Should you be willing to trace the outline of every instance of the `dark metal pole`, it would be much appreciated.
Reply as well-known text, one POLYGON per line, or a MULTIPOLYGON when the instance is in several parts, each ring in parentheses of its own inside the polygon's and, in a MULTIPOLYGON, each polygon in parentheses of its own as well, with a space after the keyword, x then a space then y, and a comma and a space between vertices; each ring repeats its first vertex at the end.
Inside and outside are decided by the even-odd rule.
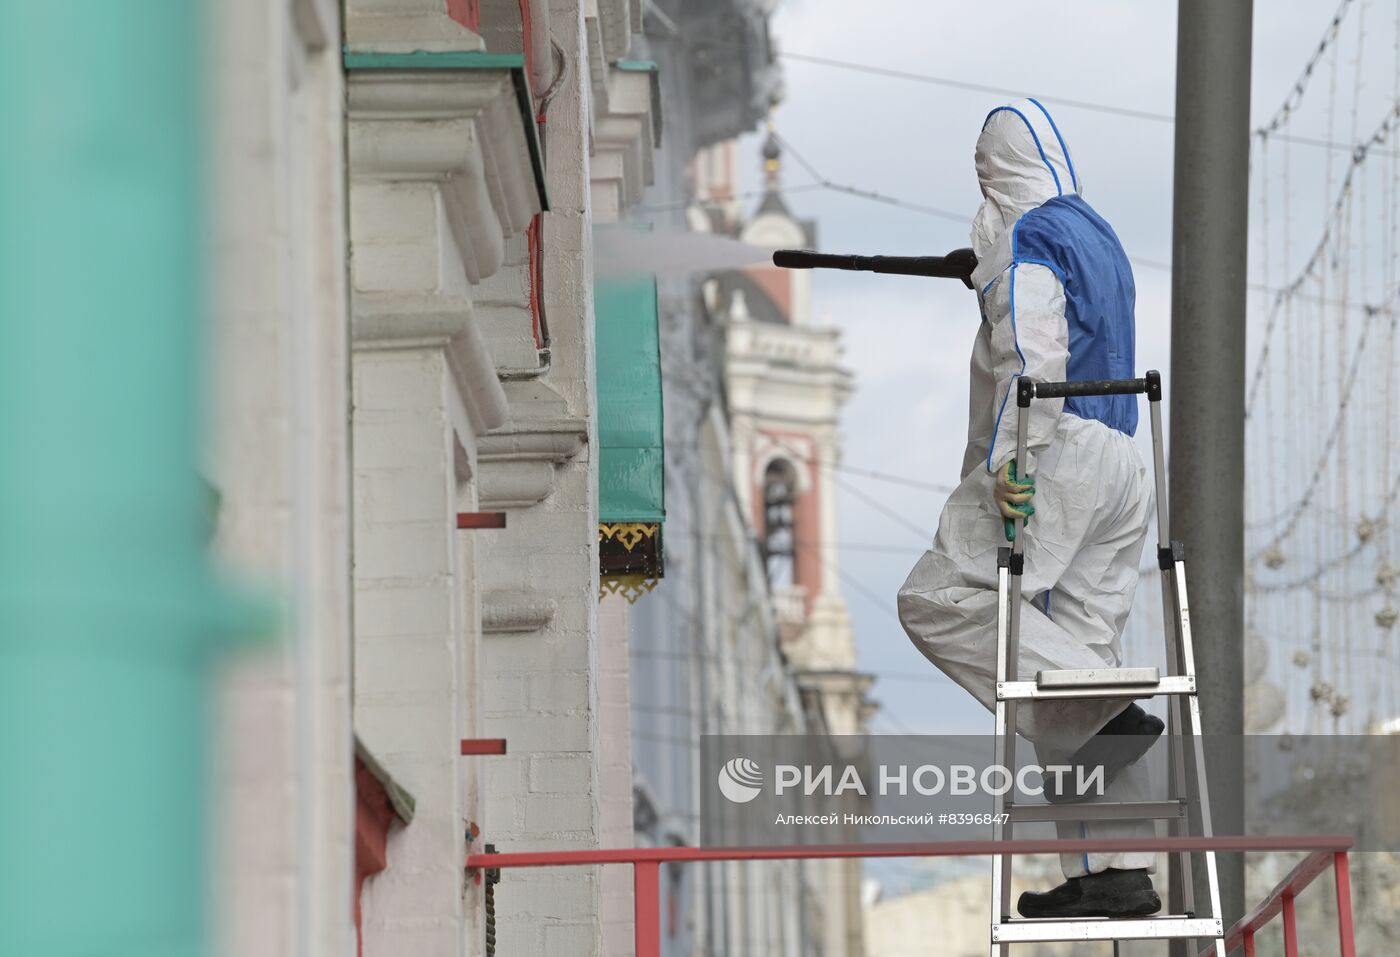
MULTIPOLYGON (((1186 544, 1189 598, 1204 726, 1208 738, 1237 737, 1243 733, 1243 532, 1246 272, 1252 0, 1179 0, 1173 238, 1170 463, 1170 497, 1174 536, 1186 544)), ((1225 835, 1243 834, 1243 773, 1237 762, 1212 759, 1207 765, 1215 832, 1225 835)), ((1244 913, 1242 856, 1219 856, 1223 915, 1227 926, 1244 913)), ((1197 902, 1209 900, 1198 889, 1197 902)))

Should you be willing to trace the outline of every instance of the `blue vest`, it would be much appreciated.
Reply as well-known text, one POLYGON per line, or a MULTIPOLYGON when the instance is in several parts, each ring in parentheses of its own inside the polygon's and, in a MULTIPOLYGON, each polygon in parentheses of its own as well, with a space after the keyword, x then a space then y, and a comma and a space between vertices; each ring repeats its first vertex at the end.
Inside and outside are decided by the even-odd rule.
MULTIPOLYGON (((1067 371, 1068 381, 1133 378, 1135 374, 1135 289, 1130 263, 1113 229, 1081 198, 1074 194, 1053 198, 1022 215, 1014 227, 1012 253, 1014 262, 1040 264, 1053 270, 1065 289, 1069 355, 1067 371)), ((1138 423, 1138 401, 1133 395, 1066 398, 1063 410, 1082 418, 1096 420, 1131 437, 1138 423)))

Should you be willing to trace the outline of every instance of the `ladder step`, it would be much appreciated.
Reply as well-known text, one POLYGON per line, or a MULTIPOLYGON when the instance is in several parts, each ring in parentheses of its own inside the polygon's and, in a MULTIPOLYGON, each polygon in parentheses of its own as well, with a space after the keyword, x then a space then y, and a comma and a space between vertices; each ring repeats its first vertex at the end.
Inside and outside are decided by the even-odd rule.
POLYGON ((1007 804, 1003 807, 1011 822, 1170 819, 1186 817, 1187 809, 1185 800, 1166 801, 1114 802, 1062 804, 1007 804))
POLYGON ((1157 685, 1160 679, 1159 669, 1155 667, 1042 670, 1037 673, 1036 680, 1038 686, 1043 689, 1054 688, 1082 688, 1129 685, 1157 685))
MULTIPOLYGON (((1037 681, 1018 681, 996 682, 997 701, 1064 699, 1140 698, 1147 698, 1159 695, 1196 695, 1196 681, 1194 676, 1166 676, 1151 683, 1135 684, 1116 684, 1057 686, 1043 686, 1037 681)), ((1041 674, 1054 674, 1049 671, 1041 674)))
POLYGON ((1219 919, 1171 915, 1160 917, 1113 919, 1010 920, 991 924, 992 943, 1046 942, 1092 940, 1178 939, 1215 939, 1223 937, 1223 925, 1219 919))

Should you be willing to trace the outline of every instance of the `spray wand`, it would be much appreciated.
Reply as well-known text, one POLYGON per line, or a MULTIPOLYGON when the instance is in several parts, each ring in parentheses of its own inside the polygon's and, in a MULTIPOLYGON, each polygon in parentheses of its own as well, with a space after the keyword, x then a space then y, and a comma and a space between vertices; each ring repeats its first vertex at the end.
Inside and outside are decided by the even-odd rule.
POLYGON ((971 248, 955 249, 944 256, 909 257, 903 256, 868 256, 825 254, 807 250, 776 250, 771 259, 776 267, 794 269, 824 268, 892 274, 960 279, 969 290, 974 287, 970 276, 978 263, 974 252, 971 248))

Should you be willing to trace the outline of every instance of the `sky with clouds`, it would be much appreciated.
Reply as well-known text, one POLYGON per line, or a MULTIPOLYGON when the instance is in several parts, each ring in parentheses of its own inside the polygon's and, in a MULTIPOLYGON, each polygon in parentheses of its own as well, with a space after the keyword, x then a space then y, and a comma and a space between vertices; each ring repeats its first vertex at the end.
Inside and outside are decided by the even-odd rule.
MULTIPOLYGON (((1020 91, 1041 99, 1050 108, 1074 156, 1087 200, 1114 225, 1131 257, 1162 263, 1170 261, 1173 124, 1111 115, 1057 102, 1075 99, 1170 116, 1174 108, 1176 4, 1098 0, 1056 4, 1011 0, 982 5, 876 0, 855 5, 835 0, 783 0, 771 24, 779 51, 836 59, 1020 91)), ((845 362, 857 377, 857 391, 844 415, 845 463, 939 485, 956 483, 965 436, 968 356, 979 317, 971 293, 952 281, 818 272, 813 309, 844 331, 845 362)), ((986 112, 1007 98, 840 69, 784 58, 786 97, 774 114, 777 131, 825 179, 971 217, 980 200, 972 163, 973 145, 986 112)), ((884 709, 874 726, 879 732, 987 732, 990 716, 918 654, 896 621, 894 595, 936 527, 945 493, 847 472, 839 473, 845 593, 856 628, 859 666, 880 676, 874 692, 884 709), (869 503, 871 497, 906 518, 898 524, 869 503)), ((803 190, 787 199, 797 216, 816 218, 823 251, 934 255, 968 243, 968 227, 949 219, 823 190, 803 190)), ((1266 122, 1286 97, 1338 8, 1335 2, 1260 0, 1255 5, 1252 126, 1266 122)), ((1385 103, 1394 79, 1395 6, 1363 2, 1372 28, 1340 55, 1340 83, 1365 87, 1355 101, 1385 103)), ((1139 367, 1169 369, 1169 277, 1163 269, 1137 266, 1139 367)), ((1294 146, 1292 188, 1303 209, 1314 190, 1320 223, 1327 189, 1318 180, 1329 150, 1294 146)), ((1327 109, 1298 113, 1293 133, 1350 142, 1348 128, 1326 129, 1327 109)), ((814 179, 795 156, 784 157, 784 185, 798 187, 814 179)), ((744 144, 749 188, 759 185, 757 136, 744 144)), ((1337 87, 1314 84, 1309 102, 1336 103, 1337 87)), ((1130 625, 1129 645, 1156 637, 1130 625)), ((1362 127, 1380 114, 1366 106, 1362 127)), ((1251 314, 1261 311, 1258 294, 1251 296, 1251 314)))

